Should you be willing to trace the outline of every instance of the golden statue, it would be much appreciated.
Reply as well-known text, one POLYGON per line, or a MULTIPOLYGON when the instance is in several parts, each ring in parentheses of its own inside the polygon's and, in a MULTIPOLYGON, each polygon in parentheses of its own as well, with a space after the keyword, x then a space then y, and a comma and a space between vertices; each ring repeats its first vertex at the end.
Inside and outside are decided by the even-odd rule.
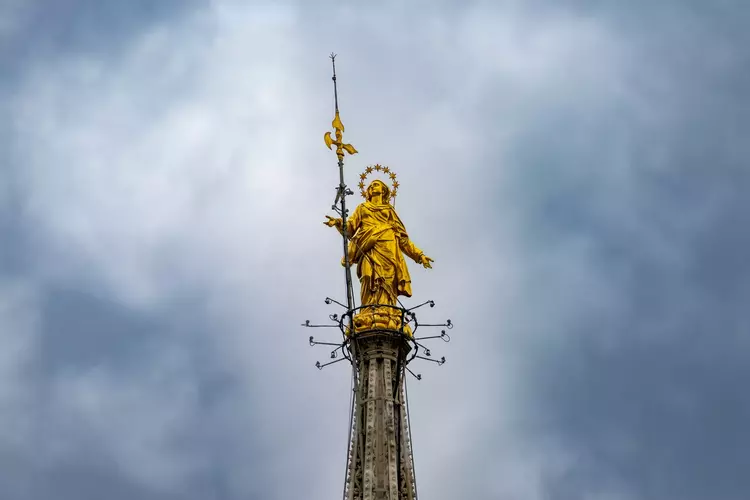
MULTIPOLYGON (((433 261, 411 242, 404 226, 390 201, 398 187, 394 173, 387 168, 376 164, 360 176, 360 190, 366 201, 358 205, 346 222, 346 232, 350 237, 348 252, 349 263, 357 265, 357 273, 361 287, 360 297, 362 306, 374 306, 362 309, 354 318, 355 331, 376 328, 386 328, 398 330, 401 326, 401 313, 397 309, 377 306, 397 306, 399 296, 411 297, 412 293, 410 276, 403 254, 429 269, 433 261), (393 190, 380 180, 374 180, 364 190, 364 180, 373 169, 388 174, 393 181, 393 190)), ((328 220, 324 222, 328 227, 336 227, 343 234, 342 219, 326 216, 328 220)))

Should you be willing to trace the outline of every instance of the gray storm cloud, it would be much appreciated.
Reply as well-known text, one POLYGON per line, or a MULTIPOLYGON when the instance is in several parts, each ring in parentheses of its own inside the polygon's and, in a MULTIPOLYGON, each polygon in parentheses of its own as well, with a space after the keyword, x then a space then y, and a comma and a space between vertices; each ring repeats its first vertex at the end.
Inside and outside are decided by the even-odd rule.
POLYGON ((0 33, 29 48, 32 57, 13 59, 0 99, 8 114, 0 221, 4 233, 2 307, 0 471, 0 497, 21 498, 325 498, 341 494, 350 374, 340 364, 318 374, 300 322, 327 317, 322 299, 343 289, 339 241, 321 222, 335 194, 335 157, 321 141, 333 115, 328 53, 337 50, 342 113, 347 139, 361 152, 346 163, 349 184, 368 163, 389 164, 402 181, 397 208, 413 240, 436 260, 434 271, 414 270, 415 303, 432 297, 434 319, 456 322, 444 368, 423 367, 424 380, 410 385, 418 482, 424 498, 628 499, 740 499, 746 489, 743 423, 749 408, 738 383, 746 374, 747 238, 742 230, 747 152, 739 139, 746 128, 747 106, 741 98, 747 54, 731 19, 746 14, 672 4, 595 7, 585 4, 431 4, 430 8, 320 5, 254 6, 225 1, 150 12, 137 2, 119 18, 101 6, 52 35, 30 31, 31 7, 0 33))

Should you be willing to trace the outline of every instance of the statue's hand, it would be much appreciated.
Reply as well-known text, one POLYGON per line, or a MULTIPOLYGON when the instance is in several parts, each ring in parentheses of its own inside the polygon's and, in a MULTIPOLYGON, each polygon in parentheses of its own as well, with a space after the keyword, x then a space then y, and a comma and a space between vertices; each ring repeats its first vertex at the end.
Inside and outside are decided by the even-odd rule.
POLYGON ((435 261, 434 260, 423 254, 420 259, 419 263, 423 265, 425 269, 426 268, 431 269, 432 267, 430 263, 435 261))
POLYGON ((334 226, 338 227, 342 225, 342 220, 337 218, 333 218, 329 216, 325 217, 329 220, 322 222, 329 227, 334 227, 334 226))

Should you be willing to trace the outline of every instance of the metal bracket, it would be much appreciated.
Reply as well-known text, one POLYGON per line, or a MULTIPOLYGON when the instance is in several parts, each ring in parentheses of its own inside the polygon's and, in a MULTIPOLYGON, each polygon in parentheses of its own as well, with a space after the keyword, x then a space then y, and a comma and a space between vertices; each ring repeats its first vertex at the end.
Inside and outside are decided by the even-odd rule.
POLYGON ((421 324, 421 326, 428 327, 447 327, 448 329, 452 329, 454 325, 453 325, 451 320, 449 318, 445 323, 441 324, 421 324))
POLYGON ((450 342, 451 338, 450 337, 445 331, 446 330, 442 330, 440 335, 433 336, 419 337, 414 339, 415 341, 418 340, 424 340, 438 338, 442 339, 446 343, 450 342))
POLYGON ((406 310, 410 312, 425 305, 430 304, 428 305, 432 308, 435 306, 435 302, 432 300, 428 300, 428 301, 408 309, 406 310))
POLYGON ((315 365, 319 370, 321 370, 327 366, 343 361, 344 361, 345 358, 343 358, 323 364, 321 364, 318 360, 315 365))
POLYGON ((439 360, 436 360, 421 356, 418 356, 417 354, 416 358, 422 359, 428 361, 438 364, 438 366, 440 366, 444 364, 446 360, 444 356, 439 360))
POLYGON ((337 346, 341 347, 341 344, 328 342, 323 342, 315 341, 313 336, 309 336, 309 342, 310 346, 321 345, 328 345, 337 346))
POLYGON ((420 380, 422 379, 422 375, 420 374, 416 374, 411 370, 407 367, 405 367, 408 372, 418 380, 420 380))
POLYGON ((311 325, 310 320, 305 320, 305 323, 300 326, 312 328, 334 328, 338 327, 338 324, 328 325, 322 325, 312 324, 311 325))
POLYGON ((347 306, 340 302, 336 300, 326 296, 325 303, 329 305, 332 303, 334 303, 344 308, 345 309, 347 309, 347 306))

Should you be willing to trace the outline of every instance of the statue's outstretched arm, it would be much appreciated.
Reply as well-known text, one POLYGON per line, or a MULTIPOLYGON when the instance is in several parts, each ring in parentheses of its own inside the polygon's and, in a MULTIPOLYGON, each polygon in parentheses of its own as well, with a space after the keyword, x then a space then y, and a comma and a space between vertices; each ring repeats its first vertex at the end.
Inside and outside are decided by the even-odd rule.
MULTIPOLYGON (((358 206, 354 212, 347 220, 347 237, 351 238, 356 231, 359 226, 360 222, 360 211, 358 206)), ((325 217, 329 220, 323 222, 324 224, 330 227, 336 227, 339 233, 343 234, 343 227, 341 218, 335 218, 328 216, 325 217)))
POLYGON ((399 245, 403 253, 404 253, 416 262, 423 265, 426 268, 431 268, 431 264, 434 260, 426 256, 407 236, 403 235, 399 239, 399 245))

